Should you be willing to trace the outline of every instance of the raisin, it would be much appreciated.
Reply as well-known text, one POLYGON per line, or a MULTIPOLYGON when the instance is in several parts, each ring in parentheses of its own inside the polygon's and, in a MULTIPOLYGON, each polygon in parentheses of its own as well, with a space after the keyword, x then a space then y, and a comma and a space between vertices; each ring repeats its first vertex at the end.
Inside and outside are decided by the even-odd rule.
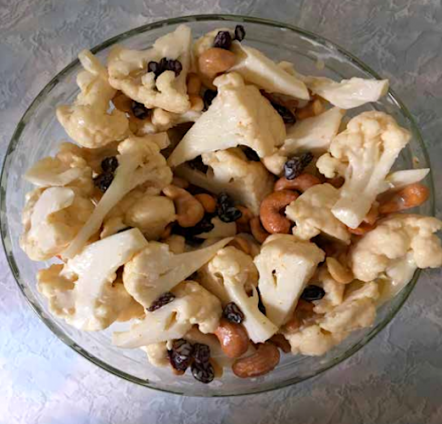
POLYGON ((187 341, 183 339, 178 339, 173 341, 172 348, 168 353, 169 360, 173 368, 180 371, 184 371, 188 368, 192 361, 193 357, 193 348, 192 344, 187 341))
POLYGON ((217 213, 221 221, 228 223, 236 221, 242 217, 242 212, 234 206, 232 199, 225 193, 222 193, 218 196, 217 213))
POLYGON ((309 152, 307 152, 298 157, 296 156, 287 161, 284 166, 284 175, 287 180, 292 180, 299 176, 303 171, 306 166, 312 161, 313 155, 309 152))
POLYGON ((159 73, 159 63, 154 61, 150 61, 147 68, 148 72, 152 72, 157 76, 159 73))
POLYGON ((229 302, 225 307, 223 311, 223 316, 229 321, 233 323, 240 324, 241 324, 244 319, 244 315, 237 305, 233 302, 229 302))
POLYGON ((119 166, 118 159, 114 156, 110 156, 112 157, 106 157, 106 158, 102 160, 101 165, 102 170, 106 173, 108 172, 113 174, 118 167, 118 164, 119 166))
POLYGON ((203 97, 203 98, 205 110, 207 110, 212 103, 212 102, 217 95, 217 91, 208 89, 204 92, 203 97))
POLYGON ((192 363, 191 369, 193 377, 198 381, 202 383, 207 384, 213 381, 215 375, 213 365, 209 362, 201 363, 197 363, 196 361, 192 363))
POLYGON ((133 101, 131 107, 132 112, 135 117, 139 119, 144 119, 148 117, 149 111, 142 103, 139 103, 135 101, 133 101))
POLYGON ((197 156, 196 158, 188 162, 189 167, 192 169, 197 170, 204 173, 207 173, 209 167, 203 163, 202 158, 201 156, 197 156))
POLYGON ((276 110, 283 120, 285 124, 293 124, 296 122, 296 118, 294 114, 287 108, 284 106, 274 102, 271 102, 271 103, 275 110, 276 110))
POLYGON ((261 312, 262 314, 266 315, 266 308, 263 302, 262 301, 262 297, 260 293, 259 289, 257 289, 258 297, 258 308, 261 312))
POLYGON ((158 76, 162 73, 167 69, 167 65, 168 61, 167 58, 164 57, 160 60, 158 68, 158 73, 156 75, 158 76))
POLYGON ((235 32, 234 30, 235 35, 234 39, 240 42, 245 38, 246 33, 244 27, 241 25, 237 25, 235 28, 235 32))
POLYGON ((179 60, 175 60, 171 59, 172 60, 168 60, 166 66, 166 70, 169 70, 174 72, 176 77, 181 73, 182 69, 183 68, 181 63, 179 60))
POLYGON ((105 172, 93 178, 94 185, 102 192, 105 193, 113 181, 114 177, 113 173, 107 172, 105 172))
POLYGON ((191 244, 200 244, 204 241, 199 239, 193 240, 200 234, 209 232, 214 229, 214 225, 211 221, 215 214, 206 214, 201 221, 197 223, 194 227, 186 227, 186 228, 178 226, 174 227, 174 233, 185 237, 187 241, 191 244))
POLYGON ((250 147, 244 146, 242 149, 248 159, 251 161, 259 162, 260 160, 260 158, 256 152, 252 149, 250 147))
POLYGON ((193 357, 196 363, 200 364, 204 364, 208 362, 209 362, 210 356, 210 348, 208 345, 200 343, 195 343, 193 346, 193 357))
POLYGON ((149 312, 153 312, 158 309, 173 301, 175 299, 175 295, 173 293, 169 292, 165 292, 156 299, 147 310, 149 312))
POLYGON ((304 290, 300 298, 306 301, 313 301, 322 299, 325 295, 325 292, 323 288, 315 285, 308 285, 304 290))
POLYGON ((213 47, 227 50, 231 49, 232 39, 231 35, 229 31, 219 31, 216 36, 214 40, 213 47))
POLYGON ((149 72, 153 72, 156 78, 164 72, 164 71, 169 70, 174 72, 176 77, 180 74, 182 70, 182 64, 179 60, 175 59, 168 59, 164 56, 159 62, 151 61, 148 63, 147 70, 149 72))

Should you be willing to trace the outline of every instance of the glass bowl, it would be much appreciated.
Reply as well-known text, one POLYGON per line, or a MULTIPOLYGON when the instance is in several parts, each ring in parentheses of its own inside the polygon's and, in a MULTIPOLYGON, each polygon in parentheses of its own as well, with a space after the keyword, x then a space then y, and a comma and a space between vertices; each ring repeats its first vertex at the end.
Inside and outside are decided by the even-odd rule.
MULTIPOLYGON (((379 309, 376 321, 372 328, 357 332, 322 357, 309 357, 285 355, 280 364, 273 372, 260 378, 245 380, 236 378, 229 370, 225 370, 223 378, 207 385, 196 382, 190 375, 176 377, 167 369, 160 369, 150 366, 142 350, 124 350, 111 346, 110 335, 114 327, 103 332, 80 332, 50 314, 45 300, 38 293, 36 287, 36 271, 49 264, 32 262, 19 247, 19 239, 21 232, 21 213, 26 193, 33 188, 22 177, 25 171, 40 158, 55 153, 59 142, 67 136, 55 117, 55 107, 60 104, 72 103, 78 91, 75 78, 81 67, 78 60, 74 60, 48 83, 28 109, 19 123, 8 148, 1 179, 1 230, 4 246, 10 266, 19 287, 37 314, 58 338, 90 361, 107 371, 134 383, 151 388, 179 394, 195 396, 226 396, 257 393, 291 385, 312 377, 338 364, 356 352, 385 327, 395 315, 411 292, 419 276, 417 271, 409 285, 393 299, 379 309)), ((323 75, 338 79, 354 77, 379 78, 368 66, 343 49, 317 35, 285 24, 253 18, 222 15, 202 15, 172 19, 142 26, 115 37, 90 50, 103 60, 111 47, 118 42, 135 50, 150 47, 158 37, 174 30, 177 25, 185 23, 191 27, 195 38, 218 27, 233 27, 239 23, 244 24, 247 32, 246 43, 263 51, 275 60, 289 60, 302 73, 323 75)), ((365 107, 389 112, 412 133, 412 140, 398 160, 397 168, 429 167, 429 161, 420 133, 408 111, 396 95, 391 90, 381 102, 365 107)), ((419 209, 420 213, 433 215, 434 199, 431 175, 426 182, 431 189, 431 200, 419 209)))

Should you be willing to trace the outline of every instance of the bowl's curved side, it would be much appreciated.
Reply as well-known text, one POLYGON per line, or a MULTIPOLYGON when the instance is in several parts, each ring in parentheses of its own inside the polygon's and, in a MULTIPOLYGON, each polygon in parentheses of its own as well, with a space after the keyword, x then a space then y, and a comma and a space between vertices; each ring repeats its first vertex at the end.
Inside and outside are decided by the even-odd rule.
MULTIPOLYGON (((0 215, 2 243, 12 272, 20 289, 36 313, 56 336, 85 358, 111 373, 132 382, 158 390, 179 394, 203 396, 228 396, 258 393, 291 385, 311 378, 336 365, 355 353, 366 344, 388 324, 409 296, 420 275, 420 271, 416 272, 408 286, 388 305, 389 309, 375 326, 356 341, 351 341, 343 352, 329 354, 326 360, 319 361, 322 365, 291 377, 287 375, 293 368, 292 362, 283 365, 276 380, 259 379, 250 383, 237 384, 229 388, 218 386, 213 389, 196 389, 187 384, 166 384, 146 378, 141 378, 112 365, 101 358, 98 353, 94 354, 82 347, 62 324, 49 315, 38 298, 31 290, 31 282, 35 276, 20 269, 25 263, 18 245, 19 218, 15 215, 21 210, 12 197, 18 194, 23 197, 24 188, 19 181, 24 169, 17 170, 29 161, 28 154, 21 158, 21 162, 17 159, 19 150, 31 123, 43 113, 42 108, 48 113, 46 103, 50 98, 53 102, 59 98, 53 93, 72 76, 80 66, 78 60, 74 60, 50 81, 31 104, 18 124, 8 147, 0 178, 0 215)), ((264 43, 269 50, 279 48, 270 41, 266 43, 260 40, 261 33, 269 34, 276 31, 278 44, 289 50, 312 60, 318 59, 315 55, 320 51, 328 56, 330 72, 343 76, 341 66, 370 77, 381 79, 378 74, 350 53, 328 40, 310 32, 293 26, 267 20, 240 16, 222 15, 198 15, 171 19, 141 26, 110 39, 90 50, 99 55, 115 44, 146 36, 157 31, 160 35, 172 27, 183 23, 191 25, 201 33, 217 24, 236 23, 244 23, 260 29, 258 33, 252 31, 251 43, 264 43), (294 46, 294 39, 299 40, 299 45, 294 46)), ((390 89, 385 104, 375 106, 386 109, 393 108, 413 134, 416 152, 410 150, 408 162, 412 161, 412 157, 415 153, 424 165, 429 166, 430 161, 418 128, 410 113, 394 92, 390 89)), ((431 195, 425 213, 434 215, 435 205, 433 180, 431 174, 428 179, 431 195)), ((38 151, 40 157, 48 152, 38 151)), ((49 111, 53 111, 54 105, 50 104, 49 111)))

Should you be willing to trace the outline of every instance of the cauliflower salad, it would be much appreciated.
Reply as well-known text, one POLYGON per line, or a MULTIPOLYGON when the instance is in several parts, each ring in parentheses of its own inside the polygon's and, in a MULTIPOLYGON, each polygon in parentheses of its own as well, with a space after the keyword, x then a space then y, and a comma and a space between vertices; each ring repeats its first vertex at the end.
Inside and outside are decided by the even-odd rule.
POLYGON ((290 62, 276 62, 247 44, 244 26, 216 29, 194 41, 189 27, 182 25, 158 39, 150 49, 138 51, 115 45, 108 55, 106 66, 86 49, 78 55, 84 70, 77 75, 78 95, 72 105, 58 105, 55 114, 72 142, 62 141, 55 156, 41 159, 23 176, 36 187, 27 195, 23 212, 21 246, 32 261, 52 260, 52 265, 37 272, 37 286, 55 316, 82 331, 101 331, 120 321, 128 322, 125 331, 113 331, 112 343, 122 349, 142 349, 153 366, 168 367, 178 376, 189 370, 197 381, 208 384, 228 367, 240 378, 260 377, 272 371, 279 363, 281 354, 323 355, 353 332, 373 325, 377 307, 395 295, 409 282, 417 268, 433 268, 442 266, 442 247, 436 233, 442 226, 439 220, 406 212, 426 201, 430 192, 422 182, 429 169, 392 170, 394 163, 411 138, 409 132, 383 111, 366 111, 346 117, 347 111, 380 99, 388 90, 388 81, 356 78, 340 81, 299 74, 290 62))

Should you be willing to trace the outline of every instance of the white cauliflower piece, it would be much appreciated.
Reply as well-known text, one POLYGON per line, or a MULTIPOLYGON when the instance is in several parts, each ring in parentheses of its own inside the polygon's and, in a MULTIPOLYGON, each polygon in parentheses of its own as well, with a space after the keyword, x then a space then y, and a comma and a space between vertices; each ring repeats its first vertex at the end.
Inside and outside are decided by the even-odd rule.
POLYGON ((230 302, 234 302, 244 314, 244 321, 242 322, 248 333, 249 338, 255 343, 263 343, 275 334, 278 329, 258 308, 259 297, 255 286, 258 275, 256 268, 251 257, 239 250, 233 247, 228 247, 219 251, 215 257, 200 271, 201 280, 201 284, 218 297, 225 304, 230 302), (248 289, 252 291, 251 297, 247 293, 248 289))
POLYGON ((377 101, 382 97, 387 94, 389 87, 389 80, 384 80, 364 79, 354 77, 348 80, 343 80, 339 83, 324 77, 319 77, 310 76, 302 78, 307 86, 313 93, 318 95, 330 102, 332 104, 342 109, 349 109, 364 105, 364 104, 377 101))
POLYGON ((22 221, 24 229, 20 242, 22 248, 32 260, 46 260, 61 253, 71 242, 92 213, 94 208, 92 202, 86 198, 75 188, 61 187, 51 187, 46 189, 38 189, 26 195, 26 203, 23 212, 22 221))
POLYGON ((110 52, 108 59, 109 82, 113 88, 120 90, 130 98, 145 105, 147 109, 159 108, 178 114, 187 112, 190 108, 190 102, 187 93, 186 80, 190 65, 191 47, 192 36, 190 28, 184 25, 179 25, 175 31, 158 38, 151 49, 140 51, 125 49, 120 46, 115 46, 110 52), (150 61, 158 62, 163 58, 170 60, 179 60, 182 66, 181 72, 176 76, 174 72, 169 70, 163 72, 156 78, 154 72, 146 72, 147 66, 150 61))
POLYGON ((89 219, 66 250, 63 252, 63 256, 68 258, 72 257, 80 251, 95 232, 98 231, 105 217, 118 202, 128 193, 138 186, 142 186, 151 194, 157 194, 172 181, 172 172, 166 164, 165 158, 161 155, 158 145, 150 141, 150 136, 140 137, 131 136, 118 145, 119 156, 117 156, 119 165, 115 172, 115 176, 111 184, 97 205, 93 213, 89 219))
POLYGON ((87 50, 83 50, 79 55, 79 59, 85 70, 77 76, 77 83, 81 91, 73 105, 65 105, 57 107, 56 114, 59 121, 71 138, 83 146, 93 148, 100 147, 116 140, 121 140, 126 137, 129 131, 129 122, 124 112, 115 109, 108 113, 110 100, 114 97, 116 91, 109 83, 107 69, 87 50))
POLYGON ((143 135, 157 133, 161 131, 166 131, 180 124, 196 122, 201 117, 202 113, 201 111, 189 110, 187 112, 180 114, 169 112, 159 108, 155 108, 148 119, 135 122, 133 126, 135 127, 133 130, 136 135, 141 136, 143 135))
POLYGON ((113 344, 122 348, 136 348, 175 339, 181 338, 191 329, 193 325, 198 325, 199 330, 203 333, 213 333, 218 326, 222 311, 221 305, 218 299, 197 283, 192 281, 185 281, 173 290, 173 294, 177 297, 172 301, 153 312, 147 313, 145 318, 141 322, 134 324, 129 331, 121 332, 115 332, 113 335, 113 344))
POLYGON ((180 254, 173 254, 167 244, 155 242, 149 242, 148 246, 133 258, 130 262, 126 264, 123 275, 123 280, 127 291, 141 304, 147 308, 162 294, 171 290, 181 282, 187 278, 209 261, 219 250, 232 240, 230 238, 226 238, 206 248, 180 254))
POLYGON ((247 81, 270 93, 280 93, 300 99, 307 100, 311 99, 307 88, 303 81, 287 72, 257 49, 243 45, 238 42, 232 42, 232 50, 237 57, 237 63, 229 70, 238 73, 247 81))
POLYGON ((326 266, 322 266, 317 274, 317 278, 314 279, 316 285, 320 286, 325 290, 325 295, 322 299, 313 302, 315 306, 314 307, 314 312, 318 314, 324 314, 328 312, 343 302, 346 285, 340 283, 333 279, 328 271, 326 266))
POLYGON ((274 178, 265 168, 261 163, 248 160, 243 151, 239 148, 232 148, 234 149, 222 150, 216 152, 203 154, 202 159, 204 164, 210 168, 206 173, 193 168, 185 164, 176 169, 176 174, 186 179, 192 184, 203 188, 213 193, 218 194, 222 192, 228 193, 235 201, 248 207, 254 214, 258 215, 261 202, 265 197, 273 191, 274 182, 274 178))
POLYGON ((302 293, 308 282, 313 275, 318 264, 324 260, 324 252, 313 243, 301 241, 290 235, 271 235, 263 244, 259 255, 255 257, 254 262, 259 272, 259 281, 258 285, 263 303, 266 309, 266 315, 273 323, 279 327, 286 323, 291 317, 302 293))
POLYGON ((263 97, 257 87, 250 85, 246 85, 240 75, 236 73, 230 73, 217 77, 213 82, 218 88, 218 93, 209 108, 188 131, 171 155, 168 160, 170 166, 175 167, 204 153, 227 149, 241 145, 247 146, 255 150, 260 157, 264 157, 273 153, 276 147, 281 145, 286 135, 285 127, 282 119, 267 99, 263 97))
POLYGON ((345 166, 345 182, 340 191, 340 197, 332 209, 332 213, 342 222, 351 228, 357 228, 367 214, 376 198, 388 185, 386 178, 399 153, 406 145, 410 138, 409 132, 398 125, 394 118, 382 112, 370 111, 361 114, 350 120, 346 130, 336 136, 330 144, 330 154, 323 155, 316 164, 320 172, 330 178, 330 172, 333 168, 341 175, 345 166))
POLYGON ((339 190, 328 184, 318 184, 308 189, 295 200, 287 206, 285 213, 288 218, 297 224, 293 228, 293 234, 298 238, 302 240, 308 240, 322 233, 348 244, 350 243, 351 235, 345 225, 332 214, 332 209, 339 198, 339 190))
POLYGON ((362 281, 372 281, 384 274, 391 278, 397 277, 399 281, 404 279, 398 276, 399 269, 407 265, 408 270, 406 274, 411 277, 413 269, 413 265, 410 270, 410 261, 414 262, 414 268, 434 268, 442 266, 442 249, 440 240, 434 233, 442 229, 442 222, 435 218, 416 215, 394 214, 380 222, 376 228, 365 235, 356 243, 350 252, 350 266, 356 278, 362 281))
POLYGON ((68 261, 65 265, 52 265, 49 269, 38 271, 38 290, 49 299, 49 305, 51 310, 56 316, 65 319, 67 323, 79 329, 87 331, 95 331, 104 329, 111 325, 132 302, 131 298, 124 288, 123 284, 115 282, 117 269, 125 264, 136 253, 148 244, 138 229, 133 229, 97 242, 87 246, 81 254, 68 261))
POLYGON ((392 173, 387 176, 386 180, 389 185, 389 190, 397 191, 411 184, 419 182, 425 178, 429 174, 430 170, 429 167, 425 169, 421 169, 403 170, 397 171, 392 173))

